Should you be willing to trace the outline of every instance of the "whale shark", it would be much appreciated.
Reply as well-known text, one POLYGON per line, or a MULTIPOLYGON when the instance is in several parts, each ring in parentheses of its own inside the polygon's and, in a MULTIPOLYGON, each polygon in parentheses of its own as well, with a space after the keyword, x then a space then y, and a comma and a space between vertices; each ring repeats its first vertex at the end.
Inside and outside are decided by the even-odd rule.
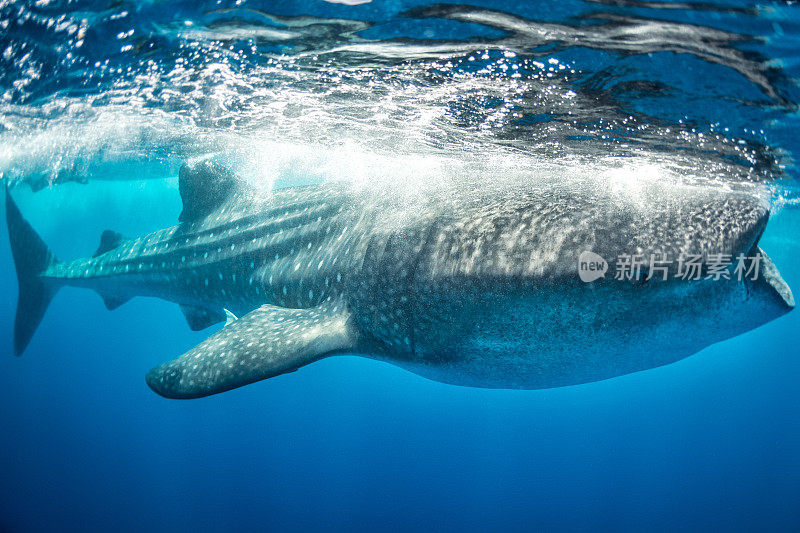
POLYGON ((335 182, 278 189, 267 194, 210 159, 182 166, 177 177, 183 206, 176 225, 132 240, 107 229, 93 257, 59 261, 23 216, 6 189, 6 214, 19 288, 13 351, 24 352, 56 291, 64 285, 94 289, 112 310, 135 296, 159 297, 179 304, 193 331, 224 322, 224 326, 184 354, 147 371, 146 382, 156 393, 169 398, 195 398, 215 394, 295 370, 326 357, 348 353, 390 363, 435 381, 472 387, 536 389, 582 384, 666 365, 780 317, 794 307, 793 295, 772 261, 758 245, 770 215, 769 204, 751 191, 657 181, 637 185, 635 193, 596 180, 532 179, 521 182, 464 179, 455 186, 408 192, 335 182), (719 268, 719 257, 751 259, 749 276, 733 276, 733 266, 719 268), (660 258, 658 271, 653 262, 639 265, 643 276, 619 275, 630 257, 660 258), (587 253, 603 266, 589 279, 578 274, 587 253), (694 256, 697 277, 679 276, 682 259, 694 256))

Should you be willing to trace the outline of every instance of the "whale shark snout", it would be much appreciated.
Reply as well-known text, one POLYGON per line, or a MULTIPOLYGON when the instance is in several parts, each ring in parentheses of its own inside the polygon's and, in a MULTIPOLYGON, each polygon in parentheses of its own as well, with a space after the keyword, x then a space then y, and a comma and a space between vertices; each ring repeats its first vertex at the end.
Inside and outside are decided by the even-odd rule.
POLYGON ((745 279, 749 287, 752 292, 757 294, 757 298, 767 302, 769 306, 773 308, 777 317, 793 309, 795 305, 793 294, 789 286, 782 277, 776 266, 767 254, 758 247, 755 252, 759 254, 760 260, 758 275, 755 279, 745 279))

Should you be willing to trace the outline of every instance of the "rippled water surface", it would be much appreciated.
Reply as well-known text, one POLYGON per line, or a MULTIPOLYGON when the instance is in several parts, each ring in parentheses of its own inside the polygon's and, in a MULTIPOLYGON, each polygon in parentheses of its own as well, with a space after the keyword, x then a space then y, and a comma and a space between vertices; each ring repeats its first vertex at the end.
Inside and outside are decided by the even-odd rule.
MULTIPOLYGON (((469 176, 488 181, 562 175, 620 182, 634 195, 641 180, 666 180, 748 190, 769 200, 774 210, 764 241, 795 292, 800 291, 798 192, 800 145, 800 7, 794 2, 670 2, 623 0, 446 4, 369 0, 256 1, 0 1, 0 173, 29 217, 60 256, 92 254, 98 234, 109 226, 135 234, 172 224, 180 208, 174 181, 181 163, 211 156, 264 189, 334 180, 416 189, 469 176)), ((51 307, 30 355, 12 360, 9 341, 16 289, 8 245, 2 244, 3 315, 0 423, 7 431, 0 464, 0 530, 25 530, 210 528, 349 529, 588 527, 631 530, 711 527, 784 530, 800 528, 800 437, 796 314, 668 367, 587 386, 536 392, 485 391, 440 385, 367 360, 329 361, 263 386, 192 404, 166 402, 149 393, 140 376, 154 363, 171 357, 207 336, 186 332, 182 317, 168 303, 134 302, 109 315, 94 295, 66 291, 51 307)))
POLYGON ((564 158, 624 157, 642 155, 652 164, 689 169, 692 176, 774 181, 792 174, 798 92, 794 5, 561 2, 506 6, 507 11, 470 5, 407 5, 397 2, 353 6, 320 2, 259 4, 125 2, 5 2, 0 9, 1 38, 0 85, 2 108, 0 170, 13 181, 27 181, 37 187, 73 180, 131 178, 131 168, 151 176, 167 176, 185 158, 221 153, 266 181, 277 179, 307 154, 328 154, 340 174, 356 172, 381 157, 445 163, 453 159, 489 166, 524 168, 564 158))

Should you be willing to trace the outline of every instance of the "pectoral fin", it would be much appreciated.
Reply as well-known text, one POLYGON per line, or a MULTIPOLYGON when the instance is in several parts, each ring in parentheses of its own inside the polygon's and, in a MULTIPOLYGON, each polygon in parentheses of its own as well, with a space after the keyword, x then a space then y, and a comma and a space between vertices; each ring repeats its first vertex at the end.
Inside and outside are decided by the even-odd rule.
POLYGON ((234 321, 179 358, 151 369, 146 376, 147 383, 156 393, 169 398, 196 398, 218 393, 270 377, 289 372, 333 353, 353 348, 356 343, 357 334, 349 313, 342 304, 326 304, 312 309, 291 309, 265 305, 234 321))

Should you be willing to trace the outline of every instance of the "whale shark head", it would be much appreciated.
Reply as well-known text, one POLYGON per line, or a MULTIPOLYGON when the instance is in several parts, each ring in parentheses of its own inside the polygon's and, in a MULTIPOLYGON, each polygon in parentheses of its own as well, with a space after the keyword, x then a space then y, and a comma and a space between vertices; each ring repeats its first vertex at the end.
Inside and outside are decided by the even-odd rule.
POLYGON ((468 385, 529 388, 558 386, 602 379, 673 362, 711 344, 755 328, 789 311, 794 305, 790 290, 767 255, 757 247, 769 217, 769 206, 755 195, 708 187, 687 187, 654 183, 632 195, 614 189, 551 183, 490 194, 450 199, 427 226, 393 234, 367 264, 377 281, 362 291, 372 311, 356 312, 360 325, 403 356, 406 367, 439 380, 468 385), (579 275, 580 259, 588 254, 605 262, 603 275, 587 282, 579 275))

